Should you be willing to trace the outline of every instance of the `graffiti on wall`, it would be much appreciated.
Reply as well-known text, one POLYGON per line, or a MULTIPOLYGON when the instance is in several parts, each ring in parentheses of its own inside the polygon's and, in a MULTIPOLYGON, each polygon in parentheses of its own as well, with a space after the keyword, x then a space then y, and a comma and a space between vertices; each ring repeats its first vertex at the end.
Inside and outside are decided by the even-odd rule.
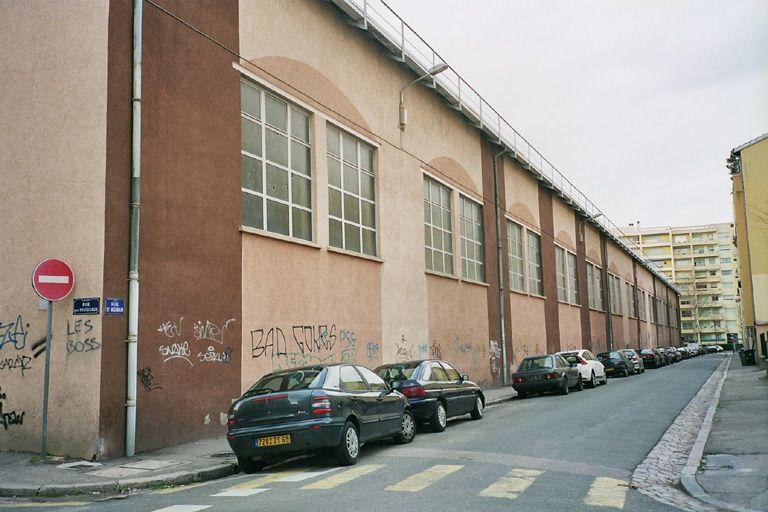
POLYGON ((6 346, 19 350, 23 349, 26 345, 29 323, 25 323, 22 316, 18 315, 15 320, 7 322, 0 321, 0 349, 2 349, 6 346))
POLYGON ((67 339, 66 346, 68 355, 75 353, 84 353, 99 350, 102 345, 90 334, 94 328, 91 319, 67 319, 67 339))
POLYGON ((340 328, 334 323, 302 323, 288 326, 276 325, 250 330, 252 359, 269 361, 272 371, 299 366, 337 362, 361 362, 365 360, 372 362, 378 358, 380 347, 377 342, 359 343, 365 351, 358 356, 358 335, 353 329, 340 328))
POLYGON ((23 378, 24 372, 31 369, 30 364, 32 358, 26 355, 18 354, 12 357, 0 358, 0 371, 7 370, 9 374, 17 370, 23 378))
POLYGON ((23 423, 25 412, 23 411, 19 413, 15 410, 6 410, 5 401, 7 398, 6 393, 2 392, 2 387, 0 387, 0 425, 3 425, 4 430, 8 430, 12 426, 23 425, 23 423))
POLYGON ((491 373, 494 375, 497 375, 499 370, 499 364, 502 356, 502 352, 498 342, 495 340, 490 340, 489 345, 489 356, 491 373))
POLYGON ((155 378, 153 375, 150 367, 145 367, 138 371, 137 375, 142 386, 146 391, 151 391, 155 390, 162 389, 162 386, 155 382, 155 378))
POLYGON ((158 351, 163 360, 163 364, 176 360, 184 361, 191 367, 195 366, 193 354, 197 349, 196 358, 199 363, 213 363, 230 364, 232 360, 233 347, 219 348, 213 344, 224 345, 226 332, 236 320, 231 318, 221 323, 217 323, 210 320, 197 320, 192 323, 192 339, 201 345, 199 349, 190 345, 189 338, 185 336, 184 317, 179 315, 178 319, 174 318, 160 322, 156 330, 161 336, 164 343, 158 346, 158 351))

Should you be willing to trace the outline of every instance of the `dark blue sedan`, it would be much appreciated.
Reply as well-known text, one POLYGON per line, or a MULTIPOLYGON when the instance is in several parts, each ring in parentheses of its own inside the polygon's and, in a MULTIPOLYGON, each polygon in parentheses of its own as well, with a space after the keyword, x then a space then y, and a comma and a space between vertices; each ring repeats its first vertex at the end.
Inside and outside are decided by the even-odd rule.
POLYGON ((337 459, 343 466, 357 463, 362 444, 368 441, 392 436, 399 444, 411 443, 415 435, 415 421, 407 400, 404 395, 392 389, 372 371, 362 366, 344 364, 340 365, 319 365, 280 371, 266 375, 234 402, 229 412, 227 440, 236 455, 240 469, 247 473, 259 471, 268 463, 300 453, 322 449, 333 448, 337 459))
POLYGON ((382 365, 375 370, 376 374, 408 398, 412 411, 417 422, 428 422, 433 430, 439 432, 445 430, 448 418, 468 414, 475 420, 483 417, 485 397, 479 385, 469 380, 468 376, 462 375, 449 363, 439 360, 417 360, 406 362, 382 365))

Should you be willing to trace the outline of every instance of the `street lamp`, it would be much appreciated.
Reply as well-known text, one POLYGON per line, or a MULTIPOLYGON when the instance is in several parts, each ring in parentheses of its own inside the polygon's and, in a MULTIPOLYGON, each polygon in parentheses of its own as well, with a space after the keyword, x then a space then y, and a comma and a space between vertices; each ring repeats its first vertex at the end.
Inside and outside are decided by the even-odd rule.
POLYGON ((405 90, 412 85, 413 85, 428 77, 432 77, 450 68, 449 65, 445 63, 439 63, 429 69, 427 73, 423 75, 402 87, 400 91, 399 114, 399 124, 400 130, 404 130, 407 123, 407 111, 405 107, 405 90))
POLYGON ((579 224, 579 234, 578 232, 580 242, 584 242, 584 237, 583 226, 586 222, 594 220, 603 215, 603 213, 597 213, 583 219, 579 224))

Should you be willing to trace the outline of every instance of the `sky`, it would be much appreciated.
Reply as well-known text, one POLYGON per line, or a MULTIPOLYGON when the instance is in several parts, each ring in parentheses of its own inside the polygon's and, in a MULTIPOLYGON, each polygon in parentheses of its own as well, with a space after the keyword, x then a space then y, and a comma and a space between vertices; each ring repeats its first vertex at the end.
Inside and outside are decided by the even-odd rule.
POLYGON ((388 4, 528 140, 620 227, 639 220, 641 226, 692 225, 732 221, 730 182, 725 163, 731 149, 768 131, 768 0, 615 1, 510 0, 388 0, 388 4))

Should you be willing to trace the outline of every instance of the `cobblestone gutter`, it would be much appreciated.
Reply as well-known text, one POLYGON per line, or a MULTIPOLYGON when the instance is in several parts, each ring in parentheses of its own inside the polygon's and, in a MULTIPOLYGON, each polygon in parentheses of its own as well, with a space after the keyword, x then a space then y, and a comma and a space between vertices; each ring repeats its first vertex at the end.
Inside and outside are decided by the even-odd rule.
POLYGON ((706 504, 701 501, 686 494, 680 487, 680 478, 696 441, 708 410, 715 395, 716 390, 723 380, 730 357, 721 362, 699 391, 682 411, 648 455, 633 473, 631 483, 638 491, 660 502, 677 507, 683 510, 696 512, 703 511, 718 511, 719 509, 706 504))

